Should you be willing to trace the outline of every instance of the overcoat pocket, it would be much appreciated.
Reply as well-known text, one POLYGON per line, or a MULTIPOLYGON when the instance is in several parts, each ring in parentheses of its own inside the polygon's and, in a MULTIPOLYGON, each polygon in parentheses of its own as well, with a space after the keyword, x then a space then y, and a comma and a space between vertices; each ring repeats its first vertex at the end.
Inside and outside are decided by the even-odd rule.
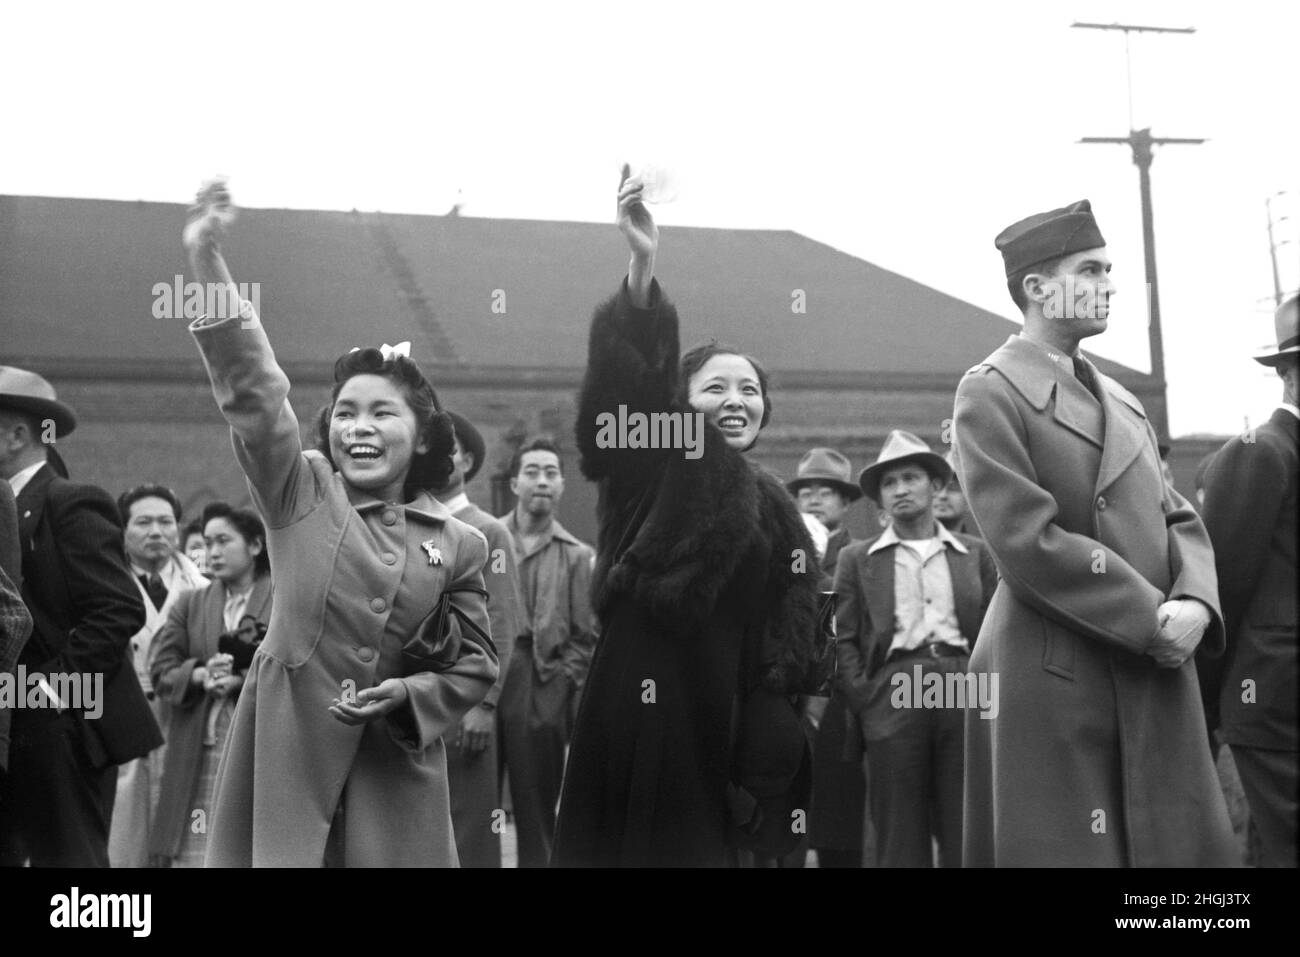
POLYGON ((1071 681, 1075 680, 1076 637, 1069 631, 1056 625, 1045 618, 1041 618, 1044 639, 1043 670, 1071 681))

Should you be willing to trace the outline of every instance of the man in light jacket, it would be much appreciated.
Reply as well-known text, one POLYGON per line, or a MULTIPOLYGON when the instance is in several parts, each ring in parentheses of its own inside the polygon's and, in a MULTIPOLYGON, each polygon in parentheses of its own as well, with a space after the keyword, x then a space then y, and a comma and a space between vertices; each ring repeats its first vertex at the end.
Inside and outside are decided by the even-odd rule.
POLYGON ((565 756, 577 700, 589 669, 595 638, 589 594, 593 551, 563 528, 555 517, 564 485, 559 449, 547 439, 535 439, 519 449, 512 463, 511 490, 519 498, 515 509, 503 520, 514 539, 524 611, 501 698, 501 720, 504 733, 505 757, 517 832, 519 867, 543 867, 549 864, 565 756))

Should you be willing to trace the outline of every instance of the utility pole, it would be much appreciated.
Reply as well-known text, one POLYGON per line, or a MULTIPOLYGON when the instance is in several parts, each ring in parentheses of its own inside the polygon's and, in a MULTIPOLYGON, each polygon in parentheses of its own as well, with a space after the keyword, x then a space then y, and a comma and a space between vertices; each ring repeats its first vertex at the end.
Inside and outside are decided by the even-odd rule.
POLYGON ((1270 248, 1270 259, 1274 289, 1274 308, 1281 306, 1284 294, 1279 266, 1279 253, 1282 246, 1293 244, 1293 240, 1286 238, 1279 240, 1276 234, 1277 228, 1291 219, 1286 213, 1276 214, 1273 207, 1274 201, 1288 197, 1287 191, 1281 191, 1265 199, 1268 222, 1268 232, 1270 248))
POLYGON ((1075 22, 1073 28, 1123 31, 1125 39, 1129 120, 1130 132, 1127 137, 1084 137, 1078 142, 1085 143, 1127 144, 1131 147, 1134 165, 1138 166, 1142 216, 1146 280, 1149 298, 1149 340, 1151 375, 1161 392, 1163 402, 1154 422, 1158 438, 1163 442, 1168 442, 1167 401, 1162 332, 1159 301, 1150 177, 1150 169, 1153 158, 1152 146, 1174 144, 1197 145, 1206 141, 1198 138, 1153 137, 1150 127, 1139 130, 1133 128, 1132 74, 1129 41, 1129 33, 1195 33, 1192 27, 1176 28, 1145 26, 1126 24, 1104 24, 1075 22))

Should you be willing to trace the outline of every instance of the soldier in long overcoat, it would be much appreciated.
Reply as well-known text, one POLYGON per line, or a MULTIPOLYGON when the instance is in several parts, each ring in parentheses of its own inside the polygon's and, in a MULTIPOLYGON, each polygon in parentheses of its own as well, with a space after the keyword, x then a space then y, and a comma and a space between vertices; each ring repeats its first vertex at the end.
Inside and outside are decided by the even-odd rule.
POLYGON ((1211 759, 1192 655, 1201 636, 1210 653, 1221 652, 1224 640, 1213 554, 1204 526, 1192 507, 1162 479, 1156 436, 1139 400, 1078 353, 1078 341, 1105 330, 1112 289, 1104 241, 1086 201, 1020 221, 998 236, 1012 295, 1025 314, 1025 328, 963 377, 956 394, 954 438, 962 486, 1001 577, 973 651, 969 670, 999 675, 1000 707, 994 720, 968 712, 964 863, 968 866, 1223 866, 1234 862, 1232 830, 1211 759))

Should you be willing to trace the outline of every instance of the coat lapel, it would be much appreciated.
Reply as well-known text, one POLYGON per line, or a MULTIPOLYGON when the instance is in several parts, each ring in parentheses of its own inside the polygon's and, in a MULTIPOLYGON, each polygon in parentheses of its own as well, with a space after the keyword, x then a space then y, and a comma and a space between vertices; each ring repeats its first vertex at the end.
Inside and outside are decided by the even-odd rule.
POLYGON ((1104 398, 1105 438, 1094 495, 1098 494, 1115 482, 1128 468, 1139 455, 1149 439, 1146 417, 1140 403, 1117 383, 1099 373, 1094 372, 1104 398))
POLYGON ((19 519, 19 529, 20 539, 24 552, 32 549, 33 536, 42 516, 48 486, 53 481, 54 473, 47 464, 37 471, 23 488, 16 500, 16 507, 19 519))
POLYGON ((981 596, 975 591, 979 586, 978 557, 974 549, 968 547, 968 551, 964 554, 951 547, 945 547, 954 599, 954 608, 962 635, 972 647, 979 631, 980 623, 979 609, 981 596))
POLYGON ((272 578, 268 575, 263 575, 256 578, 246 606, 245 613, 264 623, 269 624, 269 620, 272 592, 272 578))
POLYGON ((1066 374, 1058 364, 1056 371, 1057 381, 1053 416, 1059 424, 1085 439, 1100 449, 1104 448, 1103 437, 1104 433, 1103 408, 1073 374, 1066 374))
POLYGON ((894 546, 881 549, 867 556, 864 594, 872 625, 871 632, 867 637, 868 647, 863 649, 869 675, 875 673, 883 664, 889 646, 881 647, 877 636, 884 634, 892 634, 895 615, 895 555, 894 546))
POLYGON ((214 580, 212 586, 205 590, 202 607, 200 612, 201 616, 205 661, 218 651, 218 640, 221 633, 225 631, 224 616, 224 607, 227 594, 225 584, 219 580, 214 580))

